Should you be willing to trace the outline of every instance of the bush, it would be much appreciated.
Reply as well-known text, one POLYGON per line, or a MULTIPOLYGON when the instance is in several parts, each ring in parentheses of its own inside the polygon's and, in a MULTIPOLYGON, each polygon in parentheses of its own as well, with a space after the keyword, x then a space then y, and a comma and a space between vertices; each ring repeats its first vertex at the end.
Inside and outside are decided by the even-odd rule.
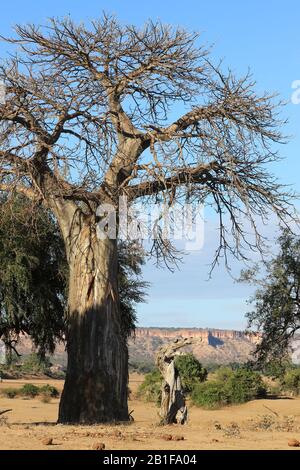
POLYGON ((267 388, 267 392, 269 396, 279 397, 282 393, 282 388, 280 384, 276 383, 271 383, 273 384, 268 384, 267 388))
POLYGON ((266 395, 266 388, 263 383, 261 376, 256 372, 245 369, 239 369, 235 371, 227 368, 221 368, 215 375, 215 379, 209 382, 197 385, 192 392, 192 400, 195 405, 207 408, 214 408, 226 405, 226 404, 243 403, 256 398, 261 398, 266 395))
POLYGON ((282 387, 285 391, 289 391, 290 392, 294 395, 300 395, 300 369, 298 368, 296 369, 288 370, 285 374, 282 380, 282 387))
POLYGON ((195 405, 201 407, 211 409, 219 407, 224 405, 228 403, 228 398, 224 390, 224 384, 218 381, 213 380, 196 385, 193 390, 191 395, 192 401, 195 405))
POLYGON ((228 397, 229 403, 243 403, 251 400, 257 398, 261 398, 266 396, 266 388, 259 373, 255 372, 245 369, 239 369, 232 374, 225 383, 225 390, 228 397))
POLYGON ((146 361, 131 361, 129 364, 129 368, 130 372, 137 372, 142 374, 146 374, 152 372, 155 368, 154 362, 146 361))
POLYGON ((7 398, 13 399, 14 398, 18 395, 19 395, 20 391, 19 389, 15 388, 4 388, 1 390, 1 394, 7 398))
POLYGON ((214 374, 214 378, 218 381, 222 382, 226 382, 232 377, 234 373, 233 369, 227 366, 221 366, 216 370, 214 374))
POLYGON ((205 381, 207 377, 207 369, 203 368, 201 363, 193 356, 194 355, 190 353, 178 356, 175 361, 175 366, 178 370, 182 383, 183 388, 186 393, 191 393, 194 387, 198 384, 205 381))
POLYGON ((32 353, 25 357, 25 358, 22 365, 22 372, 26 373, 37 374, 43 374, 48 373, 49 369, 51 365, 49 358, 45 357, 42 361, 38 354, 34 353, 32 353))
POLYGON ((51 398, 58 398, 59 396, 59 391, 54 386, 47 384, 39 388, 39 394, 46 396, 48 396, 51 398))
POLYGON ((0 391, 2 395, 8 398, 14 398, 20 395, 24 397, 34 398, 39 395, 43 397, 55 398, 59 397, 59 391, 53 386, 48 384, 41 387, 39 387, 33 384, 26 384, 21 388, 5 388, 0 391))
POLYGON ((39 393, 39 387, 36 386, 32 384, 26 384, 21 388, 20 392, 22 396, 33 398, 37 396, 39 393))
POLYGON ((143 399, 147 401, 155 402, 155 403, 159 404, 161 400, 161 395, 162 375, 158 369, 154 369, 153 371, 145 375, 143 383, 139 386, 138 391, 138 397, 143 399))

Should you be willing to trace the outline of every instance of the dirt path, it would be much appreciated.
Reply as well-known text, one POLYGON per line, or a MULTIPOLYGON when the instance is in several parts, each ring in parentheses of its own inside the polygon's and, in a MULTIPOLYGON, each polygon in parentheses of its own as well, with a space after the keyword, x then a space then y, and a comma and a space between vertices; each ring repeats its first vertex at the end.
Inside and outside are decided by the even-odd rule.
MULTIPOLYGON (((0 409, 13 408, 13 412, 7 413, 7 420, 0 419, 0 449, 90 449, 95 442, 104 442, 107 449, 208 449, 290 449, 287 442, 293 438, 300 440, 300 399, 259 400, 240 405, 212 411, 191 407, 189 423, 185 426, 177 426, 159 427, 157 409, 153 404, 142 402, 134 398, 141 377, 132 373, 130 380, 130 388, 132 392, 132 398, 129 403, 129 409, 133 411, 135 422, 129 425, 89 426, 64 426, 56 424, 58 405, 58 400, 54 399, 49 403, 42 403, 39 398, 25 400, 20 398, 9 399, 0 396, 0 409), (166 435, 184 437, 183 441, 167 441, 162 438, 166 435), (53 438, 53 446, 44 446, 41 441, 46 437, 53 438)), ((21 386, 25 383, 33 383, 39 385, 50 383, 62 390, 63 381, 41 379, 6 381, 0 384, 0 388, 15 387, 21 386)))

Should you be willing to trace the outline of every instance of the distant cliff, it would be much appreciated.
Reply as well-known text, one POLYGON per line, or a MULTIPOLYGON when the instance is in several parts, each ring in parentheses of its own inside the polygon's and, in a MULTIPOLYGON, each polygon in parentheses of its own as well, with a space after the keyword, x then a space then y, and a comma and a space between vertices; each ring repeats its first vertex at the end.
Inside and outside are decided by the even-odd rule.
POLYGON ((209 329, 195 328, 154 328, 137 328, 134 338, 129 340, 130 361, 154 361, 156 350, 163 344, 176 338, 187 337, 196 337, 202 340, 198 343, 191 346, 187 349, 193 352, 198 359, 206 363, 221 363, 225 364, 231 362, 245 362, 250 359, 255 346, 259 340, 258 334, 246 334, 245 332, 233 330, 209 329))
MULTIPOLYGON (((153 362, 155 358, 155 354, 158 348, 165 343, 181 337, 197 337, 202 341, 189 347, 188 346, 187 351, 192 351, 197 358, 205 363, 220 363, 225 364, 231 362, 245 362, 250 358, 256 344, 259 340, 258 335, 249 335, 241 331, 231 330, 192 328, 154 328, 137 328, 134 336, 129 341, 129 356, 131 362, 153 362)), ((65 366, 67 359, 64 344, 60 343, 56 348, 55 354, 53 358, 53 362, 61 364, 65 366)), ((18 348, 21 354, 29 354, 32 350, 32 344, 29 337, 24 337, 21 342, 18 348)))
POLYGON ((242 331, 236 330, 209 329, 197 328, 162 328, 154 327, 146 328, 142 327, 137 329, 135 334, 137 338, 148 337, 152 337, 154 336, 162 338, 191 337, 190 336, 196 337, 201 339, 208 344, 215 338, 222 340, 227 340, 229 339, 249 341, 252 343, 256 344, 258 340, 258 334, 248 334, 242 331))

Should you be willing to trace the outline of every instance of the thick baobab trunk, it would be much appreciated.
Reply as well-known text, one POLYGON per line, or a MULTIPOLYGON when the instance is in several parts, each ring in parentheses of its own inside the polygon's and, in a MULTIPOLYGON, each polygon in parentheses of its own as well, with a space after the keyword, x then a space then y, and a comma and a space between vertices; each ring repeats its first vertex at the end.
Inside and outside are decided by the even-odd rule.
POLYGON ((97 239, 94 228, 85 224, 68 236, 67 249, 70 266, 67 345, 68 363, 66 378, 59 409, 59 423, 96 423, 128 420, 127 396, 128 376, 128 356, 126 340, 121 333, 121 322, 119 306, 117 279, 117 251, 116 240, 108 240, 101 241, 97 239))

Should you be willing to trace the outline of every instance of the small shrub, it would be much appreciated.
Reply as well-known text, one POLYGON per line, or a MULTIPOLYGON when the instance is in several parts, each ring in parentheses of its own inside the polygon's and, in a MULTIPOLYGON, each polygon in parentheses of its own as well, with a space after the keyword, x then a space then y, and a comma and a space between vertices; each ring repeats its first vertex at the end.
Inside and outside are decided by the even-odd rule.
POLYGON ((4 416, 0 416, 0 427, 3 426, 8 426, 8 418, 4 416))
POLYGON ((1 390, 1 394, 7 398, 13 399, 14 398, 19 395, 20 390, 16 388, 5 388, 1 390))
POLYGON ((39 388, 39 394, 43 395, 48 396, 51 398, 58 398, 59 396, 59 391, 54 386, 47 384, 39 388))
POLYGON ((146 374, 152 372, 155 368, 155 366, 153 362, 147 361, 131 361, 129 364, 129 368, 130 372, 136 372, 142 374, 146 374))
POLYGON ((35 374, 44 374, 49 372, 49 367, 50 369, 51 364, 48 357, 47 359, 47 357, 42 360, 41 359, 37 353, 32 353, 25 357, 25 358, 22 365, 22 372, 26 373, 35 374))
POLYGON ((266 388, 259 373, 255 372, 245 369, 239 369, 232 374, 225 383, 225 393, 227 394, 229 403, 243 403, 251 400, 257 398, 261 398, 266 396, 266 388))
POLYGON ((217 407, 223 406, 228 403, 228 398, 224 390, 224 383, 217 381, 208 381, 195 386, 191 394, 192 402, 197 406, 209 409, 219 408, 217 407))
POLYGON ((145 375, 145 378, 142 384, 139 386, 137 396, 144 399, 146 401, 150 401, 159 404, 161 400, 161 393, 162 377, 160 372, 158 369, 154 369, 153 371, 145 375))
POLYGON ((275 424, 276 420, 274 416, 269 414, 265 414, 258 418, 254 425, 254 429, 257 430, 272 430, 275 424))
POLYGON ((223 428, 223 433, 225 437, 240 437, 240 429, 238 424, 234 422, 233 422, 229 424, 229 426, 223 428))
POLYGON ((39 393, 39 387, 36 386, 32 384, 26 384, 21 388, 20 392, 22 396, 33 398, 37 396, 39 393))
POLYGON ((260 398, 266 395, 266 388, 260 375, 256 372, 245 369, 239 369, 235 371, 229 370, 226 369, 220 370, 215 376, 214 380, 197 385, 192 392, 192 400, 195 405, 207 408, 216 408, 228 404, 243 403, 256 398, 260 398))
POLYGON ((296 369, 292 369, 287 371, 284 376, 282 380, 282 386, 285 391, 291 392, 294 396, 300 395, 300 369, 298 368, 296 369))

